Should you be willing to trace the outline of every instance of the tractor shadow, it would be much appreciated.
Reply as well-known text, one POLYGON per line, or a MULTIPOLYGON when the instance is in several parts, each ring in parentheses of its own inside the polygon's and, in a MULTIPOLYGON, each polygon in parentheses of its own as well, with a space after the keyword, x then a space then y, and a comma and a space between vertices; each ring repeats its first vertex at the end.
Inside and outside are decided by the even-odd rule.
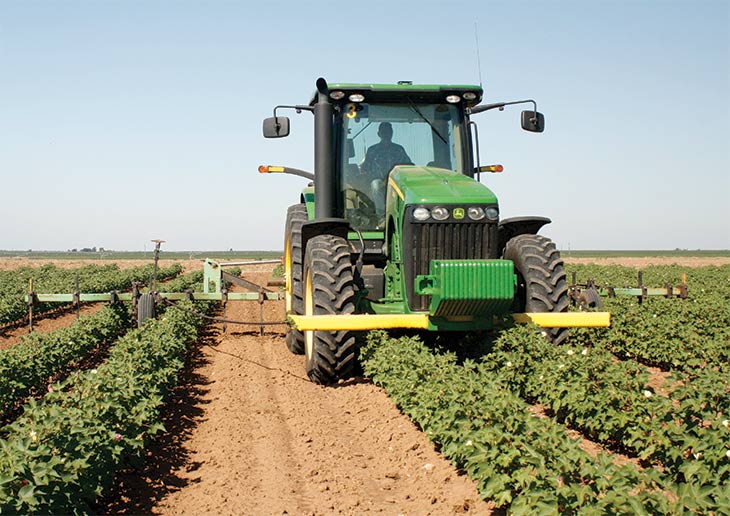
POLYGON ((197 425, 204 421, 204 406, 210 402, 204 399, 212 382, 201 372, 210 361, 201 350, 205 347, 216 347, 220 330, 213 325, 205 327, 198 340, 189 346, 183 368, 178 377, 178 384, 170 393, 161 411, 161 420, 166 430, 147 444, 143 458, 132 458, 126 467, 117 474, 113 484, 105 494, 98 500, 93 512, 99 514, 150 514, 153 508, 168 494, 179 490, 194 481, 179 473, 195 471, 201 466, 201 462, 193 461, 185 445, 197 425))
POLYGON ((418 332, 417 335, 426 346, 435 354, 451 354, 455 355, 457 364, 461 365, 467 360, 477 361, 490 354, 494 351, 496 342, 499 338, 501 334, 501 329, 494 330, 472 331, 438 332, 418 332))

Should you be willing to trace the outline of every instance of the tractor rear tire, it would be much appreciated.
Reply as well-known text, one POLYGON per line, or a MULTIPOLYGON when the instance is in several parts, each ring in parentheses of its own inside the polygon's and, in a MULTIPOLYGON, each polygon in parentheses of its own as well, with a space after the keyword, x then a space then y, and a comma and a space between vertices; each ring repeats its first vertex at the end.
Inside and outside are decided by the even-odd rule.
MULTIPOLYGON (((355 313, 356 288, 349 244, 345 239, 331 235, 318 235, 308 241, 305 257, 304 270, 304 311, 306 315, 341 315, 355 313)), ((315 330, 305 332, 306 371, 311 381, 317 384, 330 384, 352 377, 356 366, 357 345, 354 332, 345 330, 337 331, 327 331, 315 330)))
POLYGON ((147 319, 154 318, 155 316, 154 294, 146 293, 140 296, 138 300, 137 321, 137 327, 141 328, 147 319))
MULTIPOLYGON (((286 310, 296 315, 302 315, 304 311, 302 276, 303 275, 302 252, 302 224, 308 220, 306 204, 296 204, 288 207, 285 231, 285 269, 287 304, 286 310)), ((289 350, 295 354, 304 354, 304 336, 301 331, 289 327, 286 336, 286 343, 289 350)))
MULTIPOLYGON (((503 258, 513 261, 518 279, 518 283, 513 308, 514 312, 566 312, 569 305, 568 287, 562 259, 554 243, 549 239, 539 235, 523 234, 512 238, 506 244, 503 258)), ((568 336, 568 328, 545 328, 545 332, 548 339, 557 344, 562 343, 568 336)))

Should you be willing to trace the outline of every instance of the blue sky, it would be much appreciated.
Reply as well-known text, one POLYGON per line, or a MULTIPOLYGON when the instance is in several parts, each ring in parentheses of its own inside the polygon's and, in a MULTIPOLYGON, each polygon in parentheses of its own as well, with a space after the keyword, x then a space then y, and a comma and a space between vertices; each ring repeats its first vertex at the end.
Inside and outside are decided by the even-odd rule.
POLYGON ((302 2, 154 1, 1 1, 0 9, 0 249, 62 249, 97 246, 141 251, 153 237, 168 240, 167 249, 281 249, 286 207, 297 201, 304 179, 257 174, 258 164, 280 164, 306 169, 313 168, 312 116, 292 114, 292 136, 281 140, 263 140, 260 124, 276 104, 307 103, 320 75, 333 82, 479 83, 474 25, 476 21, 486 102, 534 98, 547 120, 544 134, 526 133, 519 128, 519 107, 478 115, 482 163, 503 163, 506 172, 481 178, 500 198, 502 216, 543 215, 554 221, 542 231, 564 249, 729 249, 730 241, 730 2, 722 0, 504 2, 302 2))

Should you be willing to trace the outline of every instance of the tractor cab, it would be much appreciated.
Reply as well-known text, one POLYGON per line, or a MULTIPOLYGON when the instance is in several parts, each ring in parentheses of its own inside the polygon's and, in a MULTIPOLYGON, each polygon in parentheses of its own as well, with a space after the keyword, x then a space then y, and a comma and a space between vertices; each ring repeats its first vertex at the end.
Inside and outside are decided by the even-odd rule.
MULTIPOLYGON (((337 212, 355 228, 362 231, 381 231, 385 229, 386 209, 386 193, 390 172, 397 166, 432 167, 468 175, 473 173, 466 128, 464 108, 461 97, 455 94, 448 96, 455 102, 446 102, 447 95, 415 95, 406 85, 399 85, 387 92, 380 91, 381 98, 373 101, 352 102, 350 98, 361 99, 363 94, 346 92, 345 87, 335 93, 343 95, 343 102, 335 104, 335 175, 337 179, 337 212)), ((477 92, 468 91, 477 99, 477 92)))
MULTIPOLYGON (((473 168, 466 121, 465 110, 481 101, 482 89, 476 86, 448 86, 416 85, 403 81, 396 84, 329 84, 329 99, 333 104, 334 138, 334 168, 336 199, 336 214, 349 221, 353 228, 366 232, 376 232, 385 230, 386 210, 386 194, 389 174, 398 165, 434 167, 471 176, 473 168)), ((319 99, 316 95, 311 104, 315 105, 319 99)))

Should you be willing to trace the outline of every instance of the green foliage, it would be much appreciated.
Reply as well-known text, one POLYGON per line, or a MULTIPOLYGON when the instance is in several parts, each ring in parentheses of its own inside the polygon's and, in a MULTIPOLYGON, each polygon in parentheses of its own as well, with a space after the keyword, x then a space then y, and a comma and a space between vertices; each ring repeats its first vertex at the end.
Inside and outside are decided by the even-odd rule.
POLYGON ((375 383, 384 387, 397 405, 420 425, 423 430, 459 468, 463 468, 478 484, 482 496, 517 514, 580 512, 588 514, 633 513, 636 507, 643 507, 641 513, 669 512, 671 507, 665 496, 658 491, 662 486, 656 472, 639 473, 633 466, 616 467, 605 454, 594 459, 580 449, 577 442, 568 437, 564 428, 549 418, 536 417, 528 405, 497 376, 484 374, 476 363, 468 360, 460 367, 453 355, 433 353, 415 339, 390 339, 384 332, 373 332, 362 352, 364 370, 375 383))
POLYGON ((75 368, 78 361, 95 348, 114 339, 128 328, 128 318, 122 306, 104 308, 95 314, 81 317, 68 327, 44 334, 33 333, 14 346, 0 351, 0 416, 11 410, 21 401, 33 392, 45 387, 49 379, 59 374, 67 373, 75 368))
MULTIPOLYGON (((730 266, 708 267, 689 269, 674 265, 646 267, 643 271, 643 281, 645 285, 661 287, 667 284, 677 285, 681 282, 682 274, 686 274, 689 293, 688 300, 656 298, 647 299, 641 306, 634 297, 604 298, 605 309, 612 313, 612 329, 604 335, 599 345, 607 347, 621 358, 636 358, 645 363, 668 369, 702 368, 706 365, 724 367, 730 362, 730 266)), ((637 273, 635 269, 616 266, 585 266, 567 265, 568 274, 575 271, 580 282, 592 277, 600 285, 625 286, 637 286, 637 273)))
MULTIPOLYGON (((458 337, 451 345, 446 333, 436 340, 440 346, 432 350, 411 339, 390 339, 382 332, 373 334, 363 351, 364 369, 424 430, 446 455, 478 482, 482 495, 515 513, 553 512, 608 513, 680 513, 717 514, 730 512, 730 283, 730 267, 685 268, 668 266, 644 268, 643 283, 651 286, 678 285, 686 272, 690 296, 688 300, 651 298, 640 305, 634 297, 603 299, 607 309, 613 313, 612 329, 573 329, 568 344, 558 347, 546 341, 536 327, 520 326, 501 330, 493 340, 458 337), (611 455, 588 458, 566 434, 566 425, 613 450, 639 458, 645 469, 613 467, 611 455), (671 373, 664 396, 649 384, 650 375, 644 364, 656 365, 671 373), (527 404, 536 402, 547 408, 547 417, 533 417, 540 410, 527 404)), ((636 286, 637 271, 626 267, 570 266, 568 271, 578 269, 578 280, 594 278, 599 285, 636 286)))
POLYGON ((683 387, 673 390, 669 397, 658 395, 647 383, 649 375, 644 367, 632 360, 619 361, 605 348, 583 347, 580 343, 585 334, 580 334, 567 346, 554 346, 543 339, 537 328, 521 327, 504 331, 495 344, 492 352, 485 356, 479 368, 483 375, 502 379, 506 386, 528 400, 538 402, 550 408, 557 421, 579 429, 591 439, 628 452, 663 470, 665 479, 677 493, 690 483, 705 493, 704 502, 682 499, 685 508, 704 512, 717 509, 730 476, 730 462, 725 454, 728 431, 721 423, 730 416, 727 410, 730 379, 709 368, 694 376, 704 378, 701 384, 686 380, 683 387))
POLYGON ((159 421, 159 409, 168 391, 176 382, 178 371, 182 368, 186 345, 197 337, 197 318, 179 310, 167 310, 161 318, 147 322, 143 328, 132 331, 120 339, 111 350, 108 360, 98 368, 74 374, 65 381, 54 385, 52 391, 40 402, 31 400, 25 408, 23 416, 1 431, 5 438, 0 441, 0 513, 86 513, 96 498, 113 479, 116 470, 123 466, 125 457, 140 455, 146 439, 164 430, 159 421))

